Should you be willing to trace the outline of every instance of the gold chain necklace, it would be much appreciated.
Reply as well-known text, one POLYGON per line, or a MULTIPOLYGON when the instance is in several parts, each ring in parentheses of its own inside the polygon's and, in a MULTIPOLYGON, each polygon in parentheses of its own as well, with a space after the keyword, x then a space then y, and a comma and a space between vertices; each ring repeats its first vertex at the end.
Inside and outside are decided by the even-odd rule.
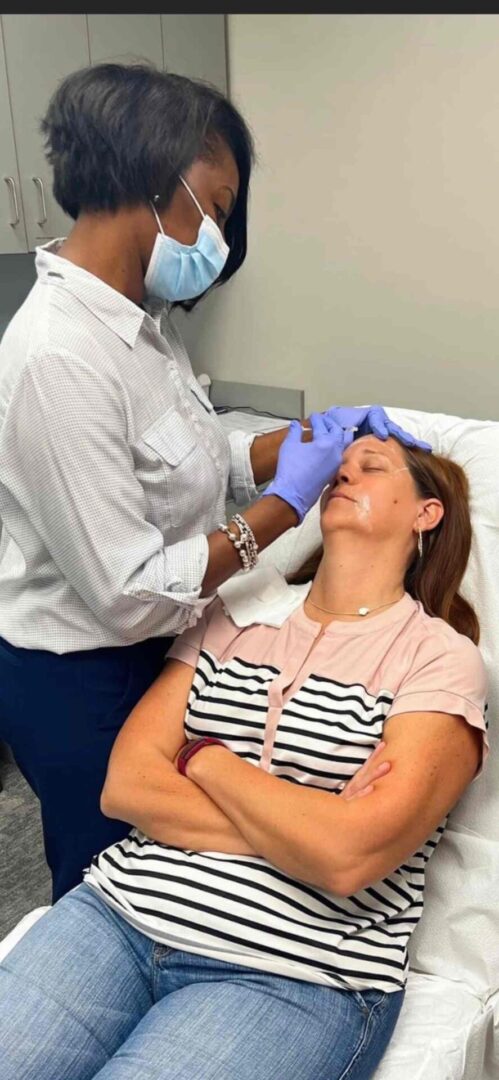
POLYGON ((362 607, 358 608, 356 612, 341 612, 333 611, 330 609, 326 609, 313 602, 310 597, 307 597, 309 603, 317 609, 323 612, 343 616, 359 616, 364 617, 373 612, 392 606, 404 597, 402 596, 393 601, 374 608, 362 607))

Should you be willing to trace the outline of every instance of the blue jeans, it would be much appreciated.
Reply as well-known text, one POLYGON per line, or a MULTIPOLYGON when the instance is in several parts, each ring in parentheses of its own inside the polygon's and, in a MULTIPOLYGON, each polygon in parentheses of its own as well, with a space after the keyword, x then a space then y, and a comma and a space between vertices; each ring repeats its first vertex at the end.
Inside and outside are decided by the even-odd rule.
POLYGON ((0 965, 0 1068, 2 1080, 205 1080, 367 1080, 375 1070, 392 1035, 403 999, 403 990, 388 994, 375 990, 356 992, 337 990, 203 957, 157 944, 127 924, 85 883, 65 895, 23 938, 0 965))

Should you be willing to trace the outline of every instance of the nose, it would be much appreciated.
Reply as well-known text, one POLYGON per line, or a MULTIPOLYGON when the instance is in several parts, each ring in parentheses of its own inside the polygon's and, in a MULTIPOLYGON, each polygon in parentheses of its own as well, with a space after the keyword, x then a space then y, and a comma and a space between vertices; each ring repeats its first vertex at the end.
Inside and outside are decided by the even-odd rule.
POLYGON ((351 469, 346 462, 341 462, 334 481, 334 488, 342 484, 348 484, 352 481, 352 476, 351 469))

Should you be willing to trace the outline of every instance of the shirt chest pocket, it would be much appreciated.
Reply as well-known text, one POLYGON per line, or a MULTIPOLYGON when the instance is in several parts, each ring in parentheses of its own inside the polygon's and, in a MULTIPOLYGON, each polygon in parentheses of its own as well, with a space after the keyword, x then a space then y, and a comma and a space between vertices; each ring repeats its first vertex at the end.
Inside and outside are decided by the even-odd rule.
POLYGON ((148 517, 162 530, 171 527, 188 526, 195 515, 203 512, 213 499, 213 477, 209 462, 186 418, 173 406, 142 434, 134 449, 136 475, 144 489, 148 505, 148 517))

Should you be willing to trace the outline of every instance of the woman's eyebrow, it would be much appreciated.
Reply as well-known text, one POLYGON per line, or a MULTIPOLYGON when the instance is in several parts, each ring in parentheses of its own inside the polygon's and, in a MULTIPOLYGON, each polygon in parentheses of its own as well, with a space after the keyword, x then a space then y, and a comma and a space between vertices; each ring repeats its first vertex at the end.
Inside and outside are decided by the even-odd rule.
POLYGON ((358 447, 359 454, 350 454, 347 450, 348 458, 345 454, 344 461, 346 465, 351 458, 353 459, 361 453, 365 456, 370 455, 381 456, 391 464, 396 466, 396 462, 387 453, 380 449, 376 450, 362 446, 358 447))
POLYGON ((364 454, 369 454, 374 455, 381 456, 385 457, 388 461, 392 462, 392 460, 388 454, 381 450, 374 450, 366 447, 361 449, 364 454))

